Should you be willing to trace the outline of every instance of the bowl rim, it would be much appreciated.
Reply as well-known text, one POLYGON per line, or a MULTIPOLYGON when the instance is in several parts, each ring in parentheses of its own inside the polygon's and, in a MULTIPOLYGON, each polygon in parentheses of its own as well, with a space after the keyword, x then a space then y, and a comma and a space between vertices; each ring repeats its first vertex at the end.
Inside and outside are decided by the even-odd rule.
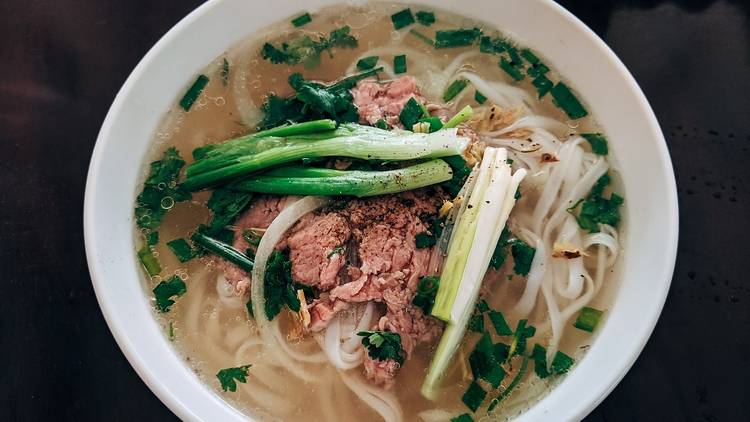
MULTIPOLYGON (((154 376, 145 358, 140 355, 130 337, 120 323, 103 291, 107 287, 103 280, 101 264, 96 258, 94 217, 96 212, 95 202, 105 145, 113 129, 115 118, 121 111, 132 87, 143 75, 145 69, 173 39, 180 37, 186 28, 215 8, 231 0, 210 0, 192 11, 166 32, 149 50, 130 74, 118 92, 104 120, 93 150, 86 180, 83 218, 86 255, 92 282, 100 308, 115 340, 130 364, 153 393, 173 412, 182 419, 199 420, 200 416, 191 410, 191 404, 184 401, 163 382, 154 376)), ((569 420, 580 420, 594 409, 619 383, 640 355, 653 331, 664 306, 671 283, 677 254, 679 219, 676 182, 670 156, 656 116, 638 84, 622 62, 600 37, 574 15, 552 0, 536 0, 571 23, 579 31, 595 44, 596 48, 616 69, 627 89, 634 93, 655 143, 655 153, 667 176, 663 181, 668 192, 663 204, 669 223, 664 229, 663 234, 667 248, 664 255, 668 258, 653 278, 660 281, 658 290, 653 293, 659 299, 643 318, 645 322, 636 342, 610 378, 606 388, 600 390, 596 396, 570 405, 569 420)), ((246 419, 251 417, 241 414, 228 403, 221 403, 246 419)), ((533 405, 527 414, 537 406, 533 405)))

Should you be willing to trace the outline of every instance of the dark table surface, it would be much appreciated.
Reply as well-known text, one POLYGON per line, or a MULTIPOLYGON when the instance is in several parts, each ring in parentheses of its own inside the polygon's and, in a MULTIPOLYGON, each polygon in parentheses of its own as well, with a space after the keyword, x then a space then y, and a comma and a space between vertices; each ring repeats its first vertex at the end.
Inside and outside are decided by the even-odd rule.
MULTIPOLYGON (((174 24, 201 2, 169 0, 151 1, 3 0, 0 4, 0 149, 3 157, 0 178, 0 420, 162 420, 175 418, 142 383, 117 347, 100 313, 87 271, 82 234, 82 207, 88 162, 100 125, 118 89, 145 52, 174 24)), ((750 194, 750 2, 745 1, 563 1, 564 5, 595 30, 626 64, 649 98, 665 133, 677 176, 681 216, 679 251, 672 287, 660 320, 642 355, 617 388, 587 419, 595 421, 683 420, 688 421, 737 421, 750 419, 750 286, 747 276, 750 194)))

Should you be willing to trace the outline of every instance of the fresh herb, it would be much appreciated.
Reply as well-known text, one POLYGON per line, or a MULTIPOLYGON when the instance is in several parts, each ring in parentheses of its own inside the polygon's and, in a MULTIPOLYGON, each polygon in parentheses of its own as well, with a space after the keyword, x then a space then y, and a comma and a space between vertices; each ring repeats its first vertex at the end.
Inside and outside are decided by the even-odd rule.
POLYGON ((417 102, 417 100, 412 96, 406 103, 399 116, 399 119, 406 129, 411 130, 413 126, 425 113, 423 106, 417 102))
POLYGON ((515 80, 518 81, 523 80, 524 76, 519 69, 510 62, 503 57, 500 61, 499 66, 515 80))
POLYGON ((330 32, 329 37, 320 36, 318 40, 313 40, 308 34, 295 39, 288 43, 284 43, 277 47, 270 43, 265 43, 262 48, 261 55, 264 59, 268 60, 275 64, 282 64, 295 65, 301 63, 308 69, 313 68, 320 63, 320 56, 322 52, 328 51, 329 55, 332 48, 355 48, 359 45, 357 39, 350 34, 350 26, 343 26, 330 32))
POLYGON ((414 23, 415 21, 414 17, 410 8, 406 8, 390 16, 393 23, 394 29, 397 30, 401 29, 414 23))
POLYGON ((442 30, 436 31, 435 48, 447 48, 473 45, 481 35, 481 30, 478 28, 474 28, 470 29, 442 30))
POLYGON ((434 42, 432 39, 415 29, 410 29, 409 33, 416 37, 418 39, 427 44, 431 46, 434 46, 434 42))
POLYGON ((509 242, 510 236, 510 232, 506 226, 502 232, 490 260, 490 266, 496 271, 500 269, 504 263, 506 259, 507 255, 507 247, 510 243, 509 242))
POLYGON ((153 290, 157 309, 161 312, 167 312, 175 302, 172 298, 174 297, 183 295, 187 290, 184 281, 179 276, 175 275, 168 279, 159 283, 153 290))
POLYGON ((533 78, 535 78, 541 75, 543 75, 549 71, 548 67, 542 63, 538 63, 533 65, 532 65, 527 68, 527 74, 533 78))
POLYGON ((457 79, 448 86, 443 94, 443 99, 445 103, 453 99, 468 85, 468 81, 464 79, 457 79))
POLYGON ((330 251, 327 256, 327 259, 329 259, 335 255, 339 255, 343 253, 345 250, 343 246, 337 246, 330 251))
POLYGON ((612 193, 608 199, 603 197, 602 192, 610 182, 610 178, 608 174, 604 174, 596 183, 587 197, 582 202, 581 210, 578 216, 575 215, 575 210, 581 202, 580 200, 572 207, 567 210, 575 216, 580 227, 591 232, 599 232, 599 224, 607 224, 616 227, 621 219, 619 208, 625 200, 619 195, 612 193))
POLYGON ((531 326, 527 326, 527 319, 523 319, 519 321, 513 334, 513 339, 509 348, 508 359, 516 355, 523 355, 526 349, 527 339, 532 337, 535 335, 536 331, 535 327, 531 326))
POLYGON ((265 312, 268 319, 271 320, 280 313, 281 309, 286 305, 290 310, 297 312, 300 310, 300 302, 297 296, 295 286, 291 274, 291 263, 286 255, 282 251, 275 250, 268 259, 266 266, 264 289, 265 297, 266 301, 265 306, 265 312))
POLYGON ((135 212, 136 221, 139 228, 156 229, 160 224, 165 214, 173 207, 175 203, 185 201, 191 198, 190 194, 177 187, 177 180, 181 169, 185 164, 174 147, 169 147, 164 153, 162 159, 150 163, 150 173, 144 184, 143 190, 137 197, 135 212))
POLYGON ((422 276, 418 284, 416 293, 412 301, 414 305, 422 309, 425 315, 429 315, 434 304, 435 296, 439 287, 439 277, 435 276, 422 276))
POLYGON ((145 244, 137 253, 139 259, 144 268, 149 276, 152 277, 158 275, 161 271, 161 267, 150 246, 145 244))
POLYGON ((230 70, 229 65, 230 67, 228 60, 225 58, 223 58, 222 67, 220 71, 220 78, 223 86, 227 86, 229 81, 229 72, 230 70))
POLYGON ((540 59, 529 49, 522 49, 519 54, 531 64, 533 65, 539 63, 540 63, 540 59))
POLYGON ((468 167, 466 161, 460 156, 452 156, 445 157, 442 159, 449 164, 453 171, 453 176, 451 180, 442 184, 443 187, 453 198, 458 194, 466 179, 471 172, 471 168, 468 167))
POLYGON ((487 97, 477 90, 475 92, 474 98, 476 102, 480 104, 484 104, 486 102, 487 98, 487 97))
POLYGON ((470 355, 468 360, 475 380, 482 379, 488 382, 494 388, 498 387, 506 374, 495 357, 494 347, 489 334, 485 332, 475 346, 474 350, 470 355))
POLYGON ((252 305, 252 300, 249 296, 247 303, 246 301, 246 309, 250 318, 254 318, 254 313, 252 305))
POLYGON ((593 332, 596 328, 603 314, 603 311, 594 308, 588 307, 583 307, 580 312, 576 320, 573 325, 577 328, 589 332, 593 332))
POLYGON ((496 332, 500 336, 508 336, 513 335, 513 331, 508 324, 505 319, 502 313, 491 309, 488 313, 489 318, 496 332))
POLYGON ((207 203, 207 207, 212 211, 212 218, 208 226, 208 235, 214 235, 235 221, 238 216, 247 206, 252 198, 252 194, 235 190, 230 186, 214 190, 207 203))
POLYGON ((506 362, 509 356, 510 352, 510 346, 502 342, 498 342, 493 346, 496 362, 506 362))
POLYGON ((521 381, 527 370, 528 366, 529 356, 524 356, 522 361, 521 366, 518 372, 506 389, 501 392, 496 398, 491 401, 488 407, 488 412, 491 412, 504 398, 508 397, 521 381))
POLYGON ((159 240, 159 233, 156 231, 154 231, 149 233, 146 237, 146 244, 149 246, 154 246, 158 244, 159 240))
POLYGON ((484 319, 483 314, 479 313, 472 316, 468 325, 468 329, 471 331, 480 333, 484 332, 484 319))
POLYGON ((399 74, 404 73, 407 71, 407 67, 406 56, 404 55, 398 55, 394 57, 394 66, 393 64, 394 72, 395 74, 399 74))
POLYGON ((363 70, 368 70, 374 68, 377 63, 380 57, 376 56, 368 56, 370 57, 366 57, 359 60, 358 61, 356 65, 358 69, 363 70))
POLYGON ((511 245, 511 251, 514 262, 514 271, 516 274, 525 276, 529 273, 535 252, 535 248, 533 248, 523 241, 519 239, 515 239, 511 245))
POLYGON ((572 119, 576 119, 584 117, 589 114, 577 98, 572 92, 567 85, 562 82, 558 82, 551 90, 554 103, 560 108, 572 119))
POLYGON ((305 13, 293 19, 292 20, 291 22, 294 27, 300 27, 307 24, 307 23, 311 22, 312 19, 309 13, 305 13))
POLYGON ((204 227, 201 227, 193 234, 191 238, 194 244, 203 248, 236 265, 248 273, 252 271, 254 264, 253 260, 227 243, 206 235, 204 227))
POLYGON ((195 252, 185 239, 181 238, 178 238, 167 242, 167 245, 181 263, 187 262, 188 261, 195 257, 195 252))
POLYGON ((509 44, 505 41, 499 38, 492 38, 488 36, 482 36, 480 40, 479 46, 480 52, 491 54, 500 54, 506 50, 505 46, 509 44))
POLYGON ((428 123, 429 125, 429 133, 433 133, 443 128, 443 124, 439 117, 433 116, 431 117, 422 118, 417 122, 421 122, 428 123))
POLYGON ((562 374, 568 372, 574 363, 574 359, 563 352, 557 351, 555 355, 551 364, 551 369, 554 374, 562 374))
POLYGON ((430 247, 436 245, 436 240, 435 236, 427 232, 423 232, 415 234, 415 246, 420 249, 430 247))
POLYGON ((538 98, 540 99, 549 92, 551 91, 554 85, 552 81, 545 75, 541 74, 533 79, 532 84, 537 90, 538 94, 538 98))
POLYGON ((433 12, 422 11, 418 11, 416 14, 416 20, 422 25, 427 26, 431 26, 435 21, 435 17, 433 12))
POLYGON ((600 133, 584 133, 580 135, 589 142, 591 146, 593 152, 598 155, 608 155, 608 144, 606 138, 600 133))
POLYGON ((463 403, 474 413, 480 406, 482 402, 486 397, 487 393, 476 381, 472 381, 467 390, 463 395, 462 398, 463 403))
POLYGON ((535 373, 540 379, 544 379, 552 375, 559 375, 568 372, 575 360, 563 352, 557 351, 548 370, 547 366, 546 349, 539 344, 535 344, 531 356, 535 364, 535 373))
POLYGON ((382 331, 361 331, 356 334, 362 337, 362 343, 367 350, 370 357, 377 360, 384 361, 392 359, 401 365, 405 359, 401 341, 401 337, 398 333, 382 331))
POLYGON ((388 129, 388 125, 385 120, 381 119, 379 119, 374 126, 380 129, 386 130, 388 129))
POLYGON ((486 301, 483 298, 476 303, 475 308, 476 312, 482 313, 489 312, 490 308, 486 301))
POLYGON ((252 365, 248 364, 243 366, 237 367, 227 368, 219 370, 216 376, 221 384, 221 388, 226 392, 227 391, 235 392, 237 388, 236 382, 246 383, 249 369, 252 365))
POLYGON ((453 422, 474 422, 473 418, 467 413, 465 413, 451 419, 450 421, 453 422))
POLYGON ((179 104, 185 111, 189 111, 194 103, 203 91, 209 80, 209 79, 206 75, 201 74, 197 78, 181 99, 179 104))

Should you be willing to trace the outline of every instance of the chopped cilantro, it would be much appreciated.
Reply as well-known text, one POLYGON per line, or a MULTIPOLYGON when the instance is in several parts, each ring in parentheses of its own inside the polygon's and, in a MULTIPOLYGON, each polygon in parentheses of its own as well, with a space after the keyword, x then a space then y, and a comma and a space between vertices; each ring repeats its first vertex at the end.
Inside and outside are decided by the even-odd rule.
POLYGON ((380 57, 376 56, 368 56, 370 57, 366 57, 359 60, 358 61, 356 65, 358 69, 363 70, 368 70, 374 68, 377 63, 380 57))
POLYGON ((559 375, 568 372, 575 360, 561 351, 556 352, 549 369, 547 366, 546 349, 537 343, 532 352, 531 356, 535 364, 535 372, 539 378, 544 379, 552 375, 559 375))
POLYGON ((515 239, 511 245, 511 251, 514 261, 514 271, 516 274, 525 276, 529 273, 535 252, 535 248, 533 248, 523 241, 519 239, 515 239))
POLYGON ((230 67, 228 60, 225 58, 223 58, 222 67, 220 71, 220 78, 223 86, 227 86, 229 81, 229 72, 230 70, 229 65, 230 67))
POLYGON ((434 42, 432 39, 415 29, 410 29, 409 33, 416 37, 418 39, 431 46, 434 46, 434 42))
POLYGON ((524 355, 522 361, 521 366, 518 372, 506 389, 501 392, 496 398, 491 401, 488 407, 488 412, 491 412, 504 398, 508 397, 521 381, 527 370, 528 366, 529 357, 524 355))
POLYGON ((591 145, 592 151, 593 152, 598 155, 608 155, 608 144, 606 138, 600 133, 584 133, 580 135, 591 145))
POLYGON ((435 39, 435 48, 447 48, 473 45, 481 35, 481 30, 478 28, 473 28, 471 29, 441 30, 436 32, 435 39))
POLYGON ((401 29, 414 23, 415 21, 414 17, 410 8, 406 8, 390 16, 395 30, 401 29))
POLYGON ((482 379, 491 384, 493 388, 497 388, 500 384, 506 374, 495 358, 494 346, 490 338, 490 334, 485 332, 475 346, 475 348, 469 357, 469 363, 475 380, 482 379))
POLYGON ((443 94, 443 100, 446 102, 450 101, 456 97, 468 84, 468 80, 464 79, 457 79, 448 86, 443 94))
POLYGON ((576 119, 584 117, 589 114, 577 98, 572 92, 567 85, 562 82, 558 82, 551 90, 554 102, 560 108, 572 119, 576 119))
POLYGON ((610 178, 608 174, 604 174, 596 183, 584 201, 580 201, 567 210, 575 216, 575 210, 581 202, 582 204, 580 213, 576 217, 578 223, 580 227, 591 232, 599 232, 599 224, 607 224, 616 227, 621 219, 619 208, 625 200, 620 196, 614 193, 611 194, 609 199, 603 197, 602 193, 605 188, 610 182, 610 178))
POLYGON ((414 305, 422 309, 425 315, 429 315, 434 304, 436 294, 439 287, 440 281, 439 276, 424 276, 420 278, 416 293, 412 301, 414 305))
POLYGON ((475 92, 474 98, 476 102, 480 104, 484 104, 486 102, 487 98, 487 97, 477 90, 475 92))
POLYGON ((293 19, 292 20, 291 22, 294 27, 300 27, 307 24, 307 23, 311 22, 312 19, 309 13, 305 13, 293 19))
POLYGON ((469 321, 468 328, 471 331, 480 333, 484 332, 484 319, 482 313, 474 314, 469 321))
POLYGON ((502 313, 494 310, 490 310, 488 314, 490 320, 496 332, 500 336, 508 336, 513 335, 513 331, 507 323, 502 313))
POLYGON ((596 328, 603 314, 603 311, 594 308, 588 307, 583 307, 580 312, 576 320, 573 325, 577 328, 589 332, 593 332, 596 328))
POLYGON ((221 387, 225 392, 228 391, 235 392, 237 388, 236 382, 246 383, 249 369, 252 365, 249 364, 244 366, 221 369, 216 375, 220 383, 221 387))
POLYGON ((428 232, 422 232, 415 235, 415 246, 420 249, 423 248, 427 248, 432 246, 436 244, 436 237, 428 232))
POLYGON ((314 40, 308 35, 304 35, 289 42, 277 47, 270 43, 265 43, 262 48, 261 55, 264 59, 268 60, 275 64, 282 64, 294 65, 302 62, 307 69, 313 68, 320 63, 320 56, 322 52, 327 51, 330 53, 331 48, 355 48, 359 45, 357 39, 350 34, 350 26, 343 26, 330 32, 329 37, 321 36, 318 41, 314 40))
POLYGON ((405 129, 411 130, 414 124, 423 116, 424 112, 422 105, 418 103, 414 97, 411 97, 406 103, 399 116, 400 122, 404 125, 405 129))
POLYGON ((509 244, 510 232, 506 226, 501 233, 500 237, 497 243, 494 251, 491 257, 490 266, 495 270, 499 270, 505 262, 507 254, 506 248, 509 244))
POLYGON ((467 413, 465 413, 451 419, 450 422, 474 422, 473 418, 467 413))
POLYGON ((574 359, 561 351, 557 351, 552 361, 551 366, 552 372, 555 374, 562 374, 568 372, 574 363, 574 359))
POLYGON ((161 267, 150 246, 145 244, 137 253, 139 259, 144 268, 149 276, 152 277, 158 275, 161 271, 161 267))
POLYGON ((479 300, 476 304, 475 310, 478 312, 483 313, 487 312, 490 310, 489 306, 486 301, 482 299, 483 300, 479 300))
POLYGON ((181 238, 178 238, 167 242, 167 245, 181 263, 187 262, 188 261, 195 257, 195 252, 185 239, 181 238))
POLYGON ((157 309, 161 312, 167 312, 175 302, 172 298, 176 296, 182 296, 187 290, 184 281, 179 276, 175 275, 168 279, 159 283, 153 290, 157 309))
POLYGON ((265 312, 268 319, 271 320, 280 313, 281 309, 286 305, 289 309, 296 312, 300 310, 300 304, 291 274, 291 263, 282 251, 275 250, 268 259, 266 266, 264 289, 264 295, 266 300, 265 307, 265 312))
POLYGON ((179 173, 185 163, 174 146, 166 149, 161 159, 150 163, 150 172, 146 180, 142 191, 137 198, 135 212, 136 221, 139 228, 156 229, 160 224, 164 216, 175 203, 185 201, 191 198, 190 193, 184 192, 177 184, 179 173))
POLYGON ((485 398, 487 393, 476 381, 472 381, 472 382, 462 397, 463 402, 472 412, 476 412, 485 398))
POLYGON ((146 242, 148 246, 155 246, 159 241, 159 233, 156 231, 154 231, 149 233, 146 237, 146 242))
POLYGON ((394 66, 393 64, 394 72, 395 74, 399 74, 404 73, 407 71, 407 67, 406 56, 404 55, 398 55, 394 57, 394 66))
POLYGON ((502 342, 494 343, 494 351, 495 359, 499 362, 506 362, 509 356, 510 350, 510 346, 502 342))
POLYGON ((457 195, 471 172, 471 168, 467 166, 466 162, 460 155, 444 157, 442 159, 449 164, 453 172, 452 179, 441 184, 446 191, 453 197, 457 195))
POLYGON ((542 74, 537 76, 533 79, 532 84, 537 90, 538 94, 538 98, 540 99, 549 92, 550 92, 554 84, 546 75, 542 74))
POLYGON ((206 75, 200 74, 197 78, 181 99, 179 103, 182 108, 186 111, 189 111, 192 106, 204 89, 210 79, 206 75))
POLYGON ((435 17, 433 12, 422 11, 418 11, 416 14, 416 19, 421 25, 428 26, 432 25, 435 21, 435 17))
POLYGON ((398 333, 382 331, 361 331, 356 334, 362 337, 362 343, 368 351, 368 354, 371 358, 382 361, 392 359, 401 365, 404 361, 404 352, 402 347, 401 338, 398 333))
POLYGON ((523 80, 524 76, 518 68, 509 62, 506 58, 502 57, 500 61, 499 66, 515 80, 518 81, 523 80))

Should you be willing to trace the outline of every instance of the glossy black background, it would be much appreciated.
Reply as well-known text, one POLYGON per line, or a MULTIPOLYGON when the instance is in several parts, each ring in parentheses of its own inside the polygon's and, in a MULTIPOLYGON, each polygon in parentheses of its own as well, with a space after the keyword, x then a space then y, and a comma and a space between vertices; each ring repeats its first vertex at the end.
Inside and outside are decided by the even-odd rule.
MULTIPOLYGON (((117 347, 98 309, 87 271, 82 238, 82 204, 89 157, 106 112, 122 82, 147 50, 174 24, 201 2, 169 0, 152 1, 4 0, 0 4, 0 296, 0 420, 162 420, 175 418, 140 381, 117 347)), ((748 164, 750 140, 750 12, 748 1, 563 1, 564 5, 592 27, 626 63, 652 104, 666 136, 678 180, 681 214, 679 255, 672 287, 662 316, 644 352, 613 393, 588 418, 593 421, 682 420, 711 422, 748 420, 750 412, 750 292, 746 267, 750 257, 747 248, 750 187, 748 164)))

